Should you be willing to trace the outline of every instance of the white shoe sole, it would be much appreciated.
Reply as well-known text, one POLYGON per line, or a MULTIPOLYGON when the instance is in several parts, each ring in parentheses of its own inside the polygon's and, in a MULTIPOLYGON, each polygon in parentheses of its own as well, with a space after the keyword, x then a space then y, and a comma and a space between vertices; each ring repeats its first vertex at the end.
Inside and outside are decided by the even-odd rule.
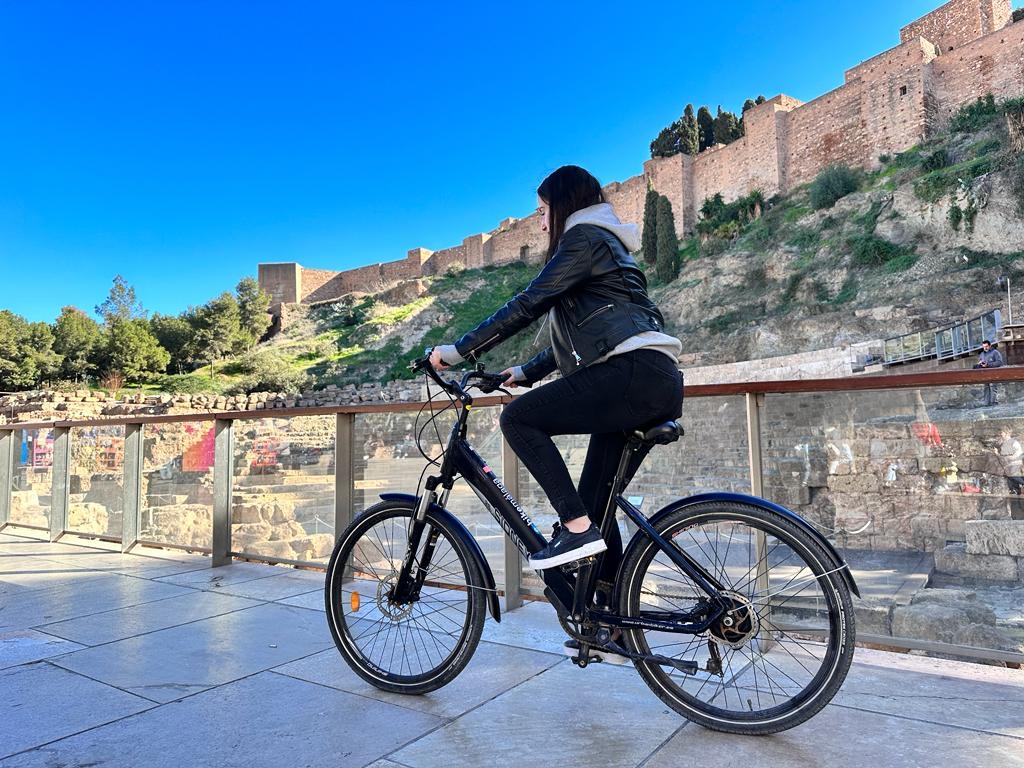
POLYGON ((528 562, 531 568, 537 570, 542 570, 572 562, 597 554, 607 550, 607 545, 602 539, 582 546, 559 555, 541 560, 537 560, 530 558, 528 562))
MULTIPOLYGON (((598 658, 604 663, 615 665, 627 665, 631 660, 627 657, 608 651, 604 651, 597 648, 590 648, 590 656, 598 658)), ((574 657, 578 655, 579 650, 567 647, 563 645, 563 651, 566 656, 570 657, 574 657)))

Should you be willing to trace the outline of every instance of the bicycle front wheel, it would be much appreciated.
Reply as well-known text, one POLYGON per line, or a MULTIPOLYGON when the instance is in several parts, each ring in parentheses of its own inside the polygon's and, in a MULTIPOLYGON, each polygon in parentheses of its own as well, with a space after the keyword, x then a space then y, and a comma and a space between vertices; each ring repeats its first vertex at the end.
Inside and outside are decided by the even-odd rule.
POLYGON ((384 691, 419 695, 440 688, 455 678, 468 662, 478 644, 485 619, 486 603, 483 580, 472 553, 447 520, 430 512, 414 559, 415 571, 421 571, 429 550, 429 561, 419 594, 413 601, 396 602, 393 591, 409 548, 409 534, 416 509, 404 501, 385 501, 366 510, 348 528, 337 543, 328 566, 325 585, 325 604, 328 622, 337 647, 352 669, 363 679, 384 691))
MULTIPOLYGON (((634 652, 660 655, 696 663, 698 671, 694 674, 647 662, 637 662, 638 673, 662 700, 685 717, 713 730, 758 735, 786 730, 810 718, 831 700, 844 680, 852 660, 855 638, 853 609, 848 587, 822 548, 804 529, 778 513, 741 503, 709 502, 678 510, 659 521, 656 530, 720 582, 729 608, 706 632, 695 635, 633 629, 626 631, 625 642, 634 652)), ((649 539, 639 534, 625 555, 618 604, 623 615, 675 621, 678 616, 706 607, 706 594, 649 539)))

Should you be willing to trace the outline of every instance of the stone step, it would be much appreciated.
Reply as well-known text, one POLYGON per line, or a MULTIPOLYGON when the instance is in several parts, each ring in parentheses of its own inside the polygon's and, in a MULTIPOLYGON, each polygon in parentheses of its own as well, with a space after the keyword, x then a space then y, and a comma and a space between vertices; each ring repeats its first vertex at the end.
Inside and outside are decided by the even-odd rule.
POLYGON ((965 523, 966 553, 974 555, 1007 555, 1017 557, 1024 557, 1024 520, 972 520, 965 523))
POLYGON ((935 569, 938 573, 986 581, 1015 582, 1021 578, 1020 569, 1024 567, 1017 559, 1009 555, 979 554, 968 553, 966 543, 953 543, 935 553, 935 569))

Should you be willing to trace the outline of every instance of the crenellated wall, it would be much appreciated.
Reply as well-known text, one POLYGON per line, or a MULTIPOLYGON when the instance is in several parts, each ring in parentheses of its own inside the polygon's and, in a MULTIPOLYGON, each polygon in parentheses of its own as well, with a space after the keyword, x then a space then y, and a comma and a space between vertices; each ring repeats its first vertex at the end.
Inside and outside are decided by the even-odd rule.
MULTIPOLYGON (((702 200, 719 192, 729 201, 757 189, 769 197, 810 181, 825 167, 839 163, 868 168, 878 167, 880 155, 904 151, 944 128, 959 107, 989 93, 1002 98, 1024 95, 1024 22, 1012 24, 1011 0, 952 0, 900 30, 900 44, 845 71, 844 84, 806 103, 781 94, 744 113, 745 136, 730 144, 713 146, 694 157, 683 155, 645 160, 642 175, 606 185, 603 190, 622 220, 642 224, 644 199, 649 186, 670 199, 680 237, 694 230, 702 200)), ((372 291, 393 282, 442 273, 456 265, 473 268, 522 260, 539 261, 546 253, 547 239, 536 213, 522 219, 506 219, 492 232, 468 236, 460 245, 433 252, 423 248, 411 249, 405 259, 339 272, 305 269, 295 263, 259 265, 259 282, 276 303, 328 301, 354 291, 372 291)))

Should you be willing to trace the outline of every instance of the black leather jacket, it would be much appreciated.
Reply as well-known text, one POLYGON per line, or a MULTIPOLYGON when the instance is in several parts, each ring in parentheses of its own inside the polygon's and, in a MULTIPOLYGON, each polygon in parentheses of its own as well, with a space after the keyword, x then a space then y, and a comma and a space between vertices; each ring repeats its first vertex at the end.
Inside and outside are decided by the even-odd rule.
POLYGON ((528 385, 536 382, 557 368, 564 377, 598 360, 624 340, 645 331, 663 331, 664 317, 648 297, 645 276, 618 237, 608 230, 593 224, 578 224, 564 233, 554 254, 531 283, 490 317, 454 343, 461 357, 474 361, 484 353, 521 330, 553 308, 551 335, 552 345, 521 366, 528 385))

